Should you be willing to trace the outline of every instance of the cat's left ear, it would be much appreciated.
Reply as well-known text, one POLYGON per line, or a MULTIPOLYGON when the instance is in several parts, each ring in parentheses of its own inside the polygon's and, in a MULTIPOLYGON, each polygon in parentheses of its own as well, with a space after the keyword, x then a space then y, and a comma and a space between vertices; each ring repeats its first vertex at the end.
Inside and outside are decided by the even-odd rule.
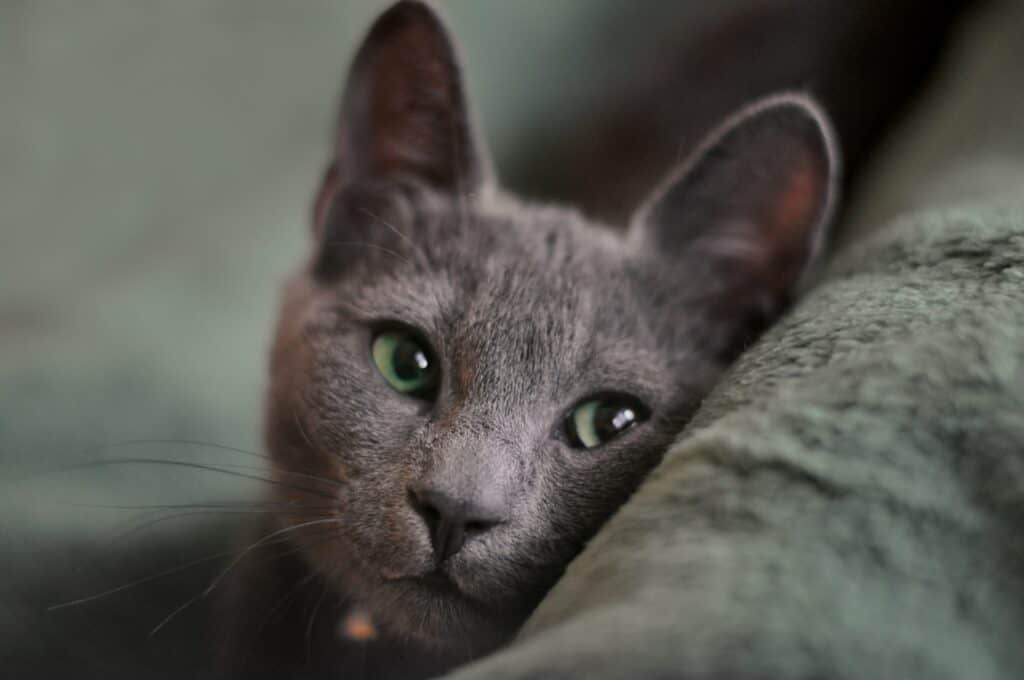
POLYGON ((741 322, 753 316, 769 317, 779 309, 817 256, 832 214, 837 192, 838 160, 834 135, 824 113, 812 99, 794 93, 766 98, 740 111, 715 130, 689 159, 666 179, 634 217, 631 236, 657 257, 670 258, 672 264, 691 284, 708 291, 708 303, 716 308, 715 313, 741 322))
POLYGON ((490 179, 490 168, 486 151, 476 139, 456 50, 442 19, 429 3, 418 0, 401 0, 384 12, 371 27, 350 68, 335 135, 334 157, 316 201, 315 218, 318 222, 329 198, 337 189, 360 179, 410 179, 439 191, 454 194, 475 192, 490 179))

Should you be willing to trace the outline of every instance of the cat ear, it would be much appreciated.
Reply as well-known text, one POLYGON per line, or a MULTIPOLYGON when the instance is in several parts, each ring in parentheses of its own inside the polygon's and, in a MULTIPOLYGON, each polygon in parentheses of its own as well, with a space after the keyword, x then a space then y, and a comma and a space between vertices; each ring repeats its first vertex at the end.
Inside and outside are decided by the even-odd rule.
POLYGON ((487 161, 474 136, 456 52, 441 19, 429 5, 419 0, 402 0, 383 13, 372 26, 351 67, 336 130, 334 160, 325 177, 315 208, 317 222, 336 189, 360 178, 385 179, 406 177, 438 190, 453 193, 474 192, 489 176, 487 161))
POLYGON ((631 237, 640 240, 645 248, 671 259, 689 277, 704 277, 718 314, 745 321, 752 315, 769 316, 782 305, 818 254, 834 205, 839 164, 834 135, 824 113, 812 99, 792 93, 766 98, 742 110, 714 131, 690 158, 659 187, 634 217, 631 237))

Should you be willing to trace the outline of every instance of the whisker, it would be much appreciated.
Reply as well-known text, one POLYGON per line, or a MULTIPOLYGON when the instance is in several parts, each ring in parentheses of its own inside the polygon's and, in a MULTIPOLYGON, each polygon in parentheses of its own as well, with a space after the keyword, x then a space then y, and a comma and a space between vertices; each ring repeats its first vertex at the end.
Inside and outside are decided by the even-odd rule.
MULTIPOLYGON (((291 511, 276 509, 197 509, 163 515, 156 518, 147 520, 116 533, 106 541, 105 546, 111 547, 135 534, 163 523, 192 516, 229 515, 272 515, 289 516, 304 515, 306 510, 315 506, 291 511)), ((323 506, 322 509, 328 510, 337 509, 330 506, 323 506)))
POLYGON ((129 589, 188 569, 215 560, 234 555, 236 551, 223 551, 211 555, 178 565, 145 577, 140 578, 95 594, 79 598, 47 607, 47 611, 54 611, 91 602, 129 589))
MULTIPOLYGON (((257 629, 257 633, 262 632, 276 614, 286 603, 290 602, 301 589, 317 578, 319 574, 314 571, 303 578, 294 586, 271 607, 267 611, 262 622, 257 629)), ((281 556, 286 556, 295 551, 290 551, 281 556)))
MULTIPOLYGON (((234 550, 227 550, 208 555, 198 559, 183 563, 167 569, 94 594, 47 607, 46 611, 54 611, 95 601, 103 598, 156 580, 168 576, 173 575, 208 562, 236 555, 240 551, 234 550)), ((289 538, 281 538, 280 542, 287 542, 289 538)))
MULTIPOLYGON (((298 593, 300 589, 321 576, 318 572, 312 571, 295 585, 270 608, 268 608, 263 620, 258 628, 257 632, 264 630, 271 620, 277 613, 284 606, 298 593)), ((329 529, 320 539, 312 542, 307 542, 303 545, 273 555, 270 559, 281 559, 312 546, 316 546, 339 537, 340 533, 333 529, 329 529)), ((328 576, 325 580, 325 588, 330 580, 328 576)), ((331 570, 332 575, 336 570, 331 570)))
MULTIPOLYGON (((231 476, 258 481, 295 490, 302 491, 330 499, 334 498, 322 490, 308 488, 265 477, 237 472, 229 468, 258 470, 258 468, 228 464, 221 467, 200 463, 162 459, 140 458, 121 458, 70 464, 61 469, 86 469, 111 465, 124 464, 155 464, 217 472, 231 476)), ((342 487, 341 483, 334 480, 298 473, 284 473, 291 475, 299 475, 313 479, 319 482, 342 487)))
POLYGON ((132 446, 166 445, 171 444, 179 444, 192 447, 208 448, 247 455, 270 461, 271 457, 265 454, 240 448, 207 441, 182 439, 137 439, 116 442, 107 444, 105 448, 111 449, 124 448, 132 446))
MULTIPOLYGON (((340 462, 345 474, 350 474, 351 469, 348 464, 341 460, 337 454, 332 454, 326 451, 315 443, 309 435, 305 428, 303 422, 296 409, 293 406, 291 409, 294 421, 298 429, 304 440, 313 452, 330 459, 340 462)), ((345 481, 338 481, 339 486, 345 487, 345 481)))
POLYGON ((249 554, 254 550, 264 544, 269 540, 281 535, 299 530, 305 527, 328 523, 339 524, 340 520, 336 518, 328 518, 309 521, 275 531, 252 544, 234 558, 225 570, 216 576, 206 588, 197 595, 191 598, 174 610, 149 632, 150 638, 158 632, 179 613, 195 602, 209 595, 238 564, 249 554))
POLYGON ((422 262, 426 264, 429 260, 425 251, 418 245, 414 242, 404 233, 392 224, 365 208, 363 208, 362 212, 393 232, 409 245, 418 256, 420 256, 422 262))
POLYGON ((343 246, 347 245, 354 246, 361 246, 378 250, 402 260, 406 264, 413 267, 413 263, 409 259, 397 252, 386 247, 371 243, 359 241, 329 241, 324 244, 326 246, 343 246))
MULTIPOLYGON (((317 475, 274 467, 271 471, 276 474, 283 474, 292 477, 297 477, 301 479, 309 479, 321 483, 329 484, 340 487, 344 485, 339 481, 317 475)), ((267 471, 265 468, 234 463, 218 463, 219 467, 237 470, 243 470, 261 472, 267 471)), ((146 459, 149 460, 162 460, 160 459, 146 459)))
POLYGON ((319 446, 315 444, 307 432, 303 424, 303 422, 294 406, 291 409, 294 421, 301 435, 306 443, 315 453, 329 457, 319 446))
POLYGON ((58 504, 79 507, 103 509, 146 510, 190 509, 207 509, 246 510, 252 508, 272 508, 276 509, 282 507, 292 507, 302 509, 328 509, 333 508, 337 506, 313 506, 286 501, 288 502, 254 502, 232 503, 192 503, 170 504, 100 504, 67 502, 58 502, 58 504))
POLYGON ((322 592, 314 607, 305 631, 306 651, 306 658, 307 662, 311 657, 312 637, 312 633, 316 617, 328 591, 328 584, 325 582, 322 589, 322 592))
MULTIPOLYGON (((208 448, 247 455, 270 462, 274 462, 273 456, 237 447, 207 441, 182 439, 138 439, 117 442, 107 445, 106 448, 113 449, 139 445, 157 445, 180 444, 192 447, 208 448)), ((317 479, 317 481, 332 481, 303 472, 289 469, 282 470, 280 464, 275 464, 274 469, 279 472, 283 472, 290 475, 317 479)), ((322 453, 312 442, 302 427, 301 422, 297 422, 307 443, 317 452, 322 453)), ((262 470, 262 468, 246 468, 232 463, 221 463, 225 467, 233 467, 240 469, 262 470)))

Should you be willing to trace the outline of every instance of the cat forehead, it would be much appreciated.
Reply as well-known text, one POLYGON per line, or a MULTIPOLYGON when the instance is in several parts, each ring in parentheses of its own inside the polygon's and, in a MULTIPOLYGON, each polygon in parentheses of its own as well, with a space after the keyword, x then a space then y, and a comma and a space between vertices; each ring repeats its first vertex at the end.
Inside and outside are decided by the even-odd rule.
POLYGON ((486 321, 533 325, 572 320, 575 326, 601 323, 604 316, 617 320, 618 326, 639 315, 640 309, 616 309, 644 293, 646 277, 637 254, 620 234, 603 225, 588 222, 577 211, 500 201, 471 208, 452 204, 417 206, 378 226, 387 232, 384 246, 376 245, 361 267, 342 284, 343 290, 358 287, 362 294, 350 299, 363 315, 390 310, 416 318, 457 315, 464 322, 486 321))
POLYGON ((517 351, 569 352, 601 349, 604 356, 621 347, 636 349, 659 341, 653 302, 666 296, 652 293, 652 268, 622 235, 603 225, 591 223, 574 210, 494 200, 486 205, 468 206, 441 202, 425 206, 421 202, 379 217, 371 225, 372 249, 344 243, 341 247, 358 248, 358 255, 325 297, 328 304, 343 306, 352 318, 398 321, 414 326, 433 337, 459 338, 479 346, 491 341, 488 351, 501 351, 515 344, 517 351))
POLYGON ((418 233, 443 250, 460 245, 464 256, 489 263, 499 263, 504 257, 518 264, 523 271, 532 269, 540 273, 558 273, 561 267, 571 267, 573 271, 587 271, 595 266, 614 267, 630 258, 633 254, 627 247, 622 233, 606 225, 590 221, 576 210, 557 206, 536 205, 499 194, 480 201, 472 209, 453 204, 444 204, 417 212, 418 233), (443 238, 448 234, 454 239, 454 243, 443 238), (434 238, 439 231, 442 238, 434 238))
POLYGON ((467 389, 483 386, 513 400, 539 389, 615 388, 632 393, 651 395, 669 389, 665 383, 680 383, 680 373, 700 362, 686 337, 700 328, 688 318, 686 305, 673 304, 676 277, 658 277, 664 266, 636 249, 621 233, 588 221, 574 210, 501 204, 472 210, 458 205, 399 211, 377 225, 386 240, 359 256, 356 267, 340 278, 323 299, 350 319, 368 322, 399 322, 417 328, 443 357, 459 367, 467 389))

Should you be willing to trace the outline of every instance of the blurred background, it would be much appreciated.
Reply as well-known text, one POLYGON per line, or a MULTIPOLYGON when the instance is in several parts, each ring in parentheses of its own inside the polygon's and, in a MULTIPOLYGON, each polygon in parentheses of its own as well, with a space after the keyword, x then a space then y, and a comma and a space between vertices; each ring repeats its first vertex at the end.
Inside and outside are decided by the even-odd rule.
MULTIPOLYGON (((24 478, 28 469, 118 455, 180 456, 209 453, 177 445, 128 446, 112 454, 107 445, 145 439, 190 439, 257 450, 265 354, 280 282, 299 263, 308 243, 308 205, 327 156, 331 125, 347 62, 373 16, 389 3, 379 0, 320 0, 298 3, 210 0, 134 3, 112 0, 87 3, 16 0, 0 4, 0 381, 0 447, 4 478, 18 482, 2 494, 19 509, 0 514, 4 535, 81 532, 108 525, 111 513, 71 510, 65 502, 116 498, 127 504, 125 484, 185 501, 190 497, 238 493, 238 481, 224 476, 106 468, 24 478)), ((585 97, 586 83, 574 78, 588 58, 579 21, 597 22, 612 3, 599 0, 557 3, 534 0, 513 3, 454 0, 444 3, 462 46, 480 113, 498 156, 503 156, 533 124, 563 125, 585 97)))
MULTIPOLYGON (((227 501, 254 494, 255 487, 229 475, 156 466, 94 465, 124 456, 238 464, 240 455, 204 444, 259 451, 264 364, 280 283, 301 260, 308 245, 309 201, 326 161, 331 125, 348 61, 371 20, 389 0, 198 0, 69 2, 62 0, 7 0, 0 4, 0 500, 1 599, 14 601, 37 565, 65 576, 82 566, 68 544, 104 549, 123 532, 154 518, 149 514, 87 505, 227 501)), ((506 184, 530 196, 573 203, 599 218, 620 221, 642 193, 718 119, 757 95, 784 88, 810 89, 834 114, 848 161, 847 181, 855 192, 860 169, 942 63, 947 42, 971 3, 900 0, 676 0, 441 0, 462 53, 478 118, 506 184)), ((183 528, 202 517, 184 517, 143 532, 183 528)), ((25 628, 25 621, 0 616, 0 626, 25 628)))

